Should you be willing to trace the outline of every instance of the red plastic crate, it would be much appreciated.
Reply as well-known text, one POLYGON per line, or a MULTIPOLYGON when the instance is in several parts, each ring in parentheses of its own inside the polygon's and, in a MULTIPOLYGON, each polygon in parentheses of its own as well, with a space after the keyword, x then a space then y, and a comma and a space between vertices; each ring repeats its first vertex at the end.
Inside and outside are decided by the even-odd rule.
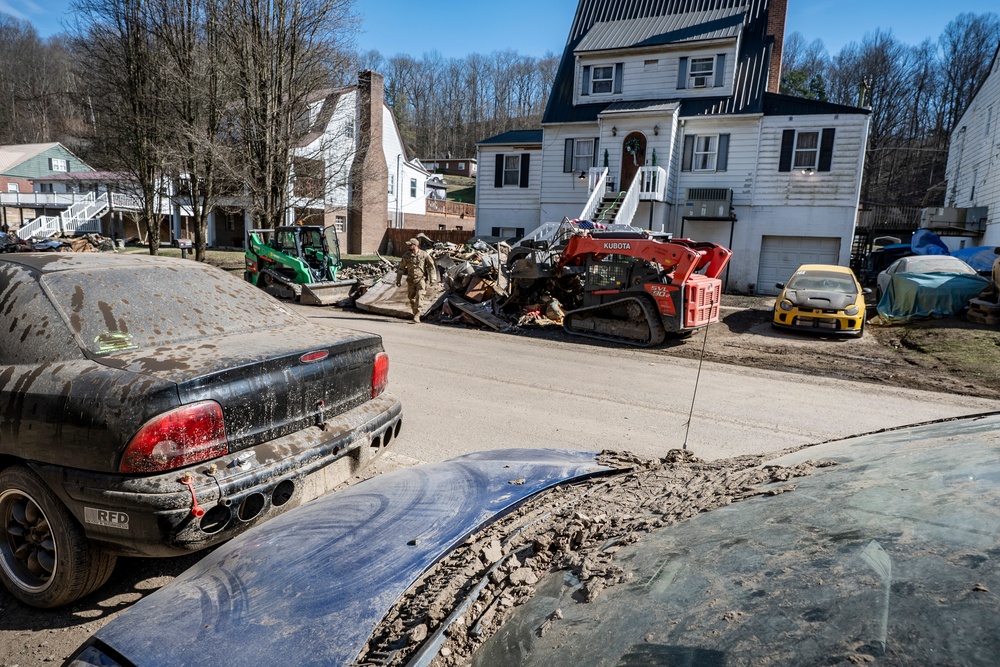
POLYGON ((719 321, 720 306, 722 291, 722 281, 717 278, 711 278, 698 274, 693 274, 685 287, 684 328, 692 328, 719 321))

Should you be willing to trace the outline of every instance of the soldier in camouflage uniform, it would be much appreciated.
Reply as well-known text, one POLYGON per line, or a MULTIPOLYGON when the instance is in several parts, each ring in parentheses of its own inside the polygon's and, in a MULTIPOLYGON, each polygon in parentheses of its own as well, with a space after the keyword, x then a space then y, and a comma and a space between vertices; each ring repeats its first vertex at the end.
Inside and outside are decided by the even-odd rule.
POLYGON ((413 319, 415 323, 420 323, 421 301, 421 295, 425 281, 436 280, 437 269, 428 253, 420 249, 418 240, 412 237, 407 243, 408 251, 402 258, 397 269, 396 286, 400 286, 402 274, 407 274, 407 294, 413 313, 413 319))

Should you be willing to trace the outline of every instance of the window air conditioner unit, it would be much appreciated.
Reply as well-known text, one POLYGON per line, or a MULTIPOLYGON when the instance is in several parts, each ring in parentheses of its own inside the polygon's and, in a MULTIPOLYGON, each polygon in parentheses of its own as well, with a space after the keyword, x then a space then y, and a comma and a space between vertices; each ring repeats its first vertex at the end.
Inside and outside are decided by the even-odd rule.
POLYGON ((732 199, 732 190, 727 188, 688 188, 682 216, 691 219, 705 218, 714 219, 727 219, 731 217, 732 199))
POLYGON ((708 87, 708 81, 709 77, 705 76, 698 76, 693 78, 693 88, 701 88, 708 87))

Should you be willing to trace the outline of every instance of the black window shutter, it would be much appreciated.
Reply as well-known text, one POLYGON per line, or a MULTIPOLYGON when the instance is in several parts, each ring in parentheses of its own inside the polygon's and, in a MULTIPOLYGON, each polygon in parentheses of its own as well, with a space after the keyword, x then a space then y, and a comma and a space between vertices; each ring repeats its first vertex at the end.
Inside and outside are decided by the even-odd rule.
POLYGON ((615 66, 614 82, 613 87, 613 94, 622 94, 623 78, 623 63, 617 63, 615 66))
POLYGON ((794 148, 795 130, 784 130, 782 136, 779 164, 779 172, 791 172, 791 167, 794 148))
POLYGON ((686 89, 686 84, 688 68, 688 58, 686 57, 679 58, 678 77, 677 90, 686 89))
POLYGON ((718 54, 716 60, 715 87, 721 87, 724 85, 726 54, 718 54))
POLYGON ((574 139, 565 139, 564 158, 564 166, 563 173, 571 173, 573 169, 574 143, 574 139))
POLYGON ((48 158, 48 170, 51 171, 53 170, 53 158, 48 158))
POLYGON ((598 160, 599 150, 599 138, 595 138, 594 143, 594 147, 593 166, 598 168, 599 164, 598 160))
POLYGON ((692 169, 693 158, 695 139, 695 135, 689 135, 684 137, 684 141, 682 163, 682 171, 691 171, 692 169))
POLYGON ((529 187, 530 153, 525 153, 521 155, 520 168, 520 180, 519 184, 520 188, 525 188, 529 187))
POLYGON ((818 171, 825 172, 831 171, 835 131, 835 128, 824 128, 822 132, 819 158, 818 171))
POLYGON ((590 66, 584 66, 582 73, 582 83, 581 96, 588 96, 590 93, 590 76, 591 70, 590 66))
POLYGON ((730 134, 719 134, 717 162, 716 165, 716 171, 723 172, 727 171, 728 163, 728 158, 730 138, 730 134))
POLYGON ((497 237, 501 236, 500 235, 500 228, 498 227, 493 227, 491 228, 492 232, 492 236, 497 237))
POLYGON ((502 188, 504 180, 504 155, 499 153, 496 157, 494 187, 497 188, 502 188))

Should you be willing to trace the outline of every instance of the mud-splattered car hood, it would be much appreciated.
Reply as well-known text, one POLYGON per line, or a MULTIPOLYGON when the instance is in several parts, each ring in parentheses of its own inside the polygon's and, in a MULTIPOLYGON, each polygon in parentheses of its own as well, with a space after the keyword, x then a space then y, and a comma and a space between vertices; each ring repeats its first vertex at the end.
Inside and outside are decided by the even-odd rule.
POLYGON ((506 450, 466 456, 443 463, 408 469, 376 477, 288 513, 219 548, 171 584, 141 602, 97 633, 96 638, 138 665, 170 665, 243 664, 330 665, 351 663, 380 619, 421 573, 474 532, 540 491, 567 480, 608 472, 591 453, 544 450, 506 450))

